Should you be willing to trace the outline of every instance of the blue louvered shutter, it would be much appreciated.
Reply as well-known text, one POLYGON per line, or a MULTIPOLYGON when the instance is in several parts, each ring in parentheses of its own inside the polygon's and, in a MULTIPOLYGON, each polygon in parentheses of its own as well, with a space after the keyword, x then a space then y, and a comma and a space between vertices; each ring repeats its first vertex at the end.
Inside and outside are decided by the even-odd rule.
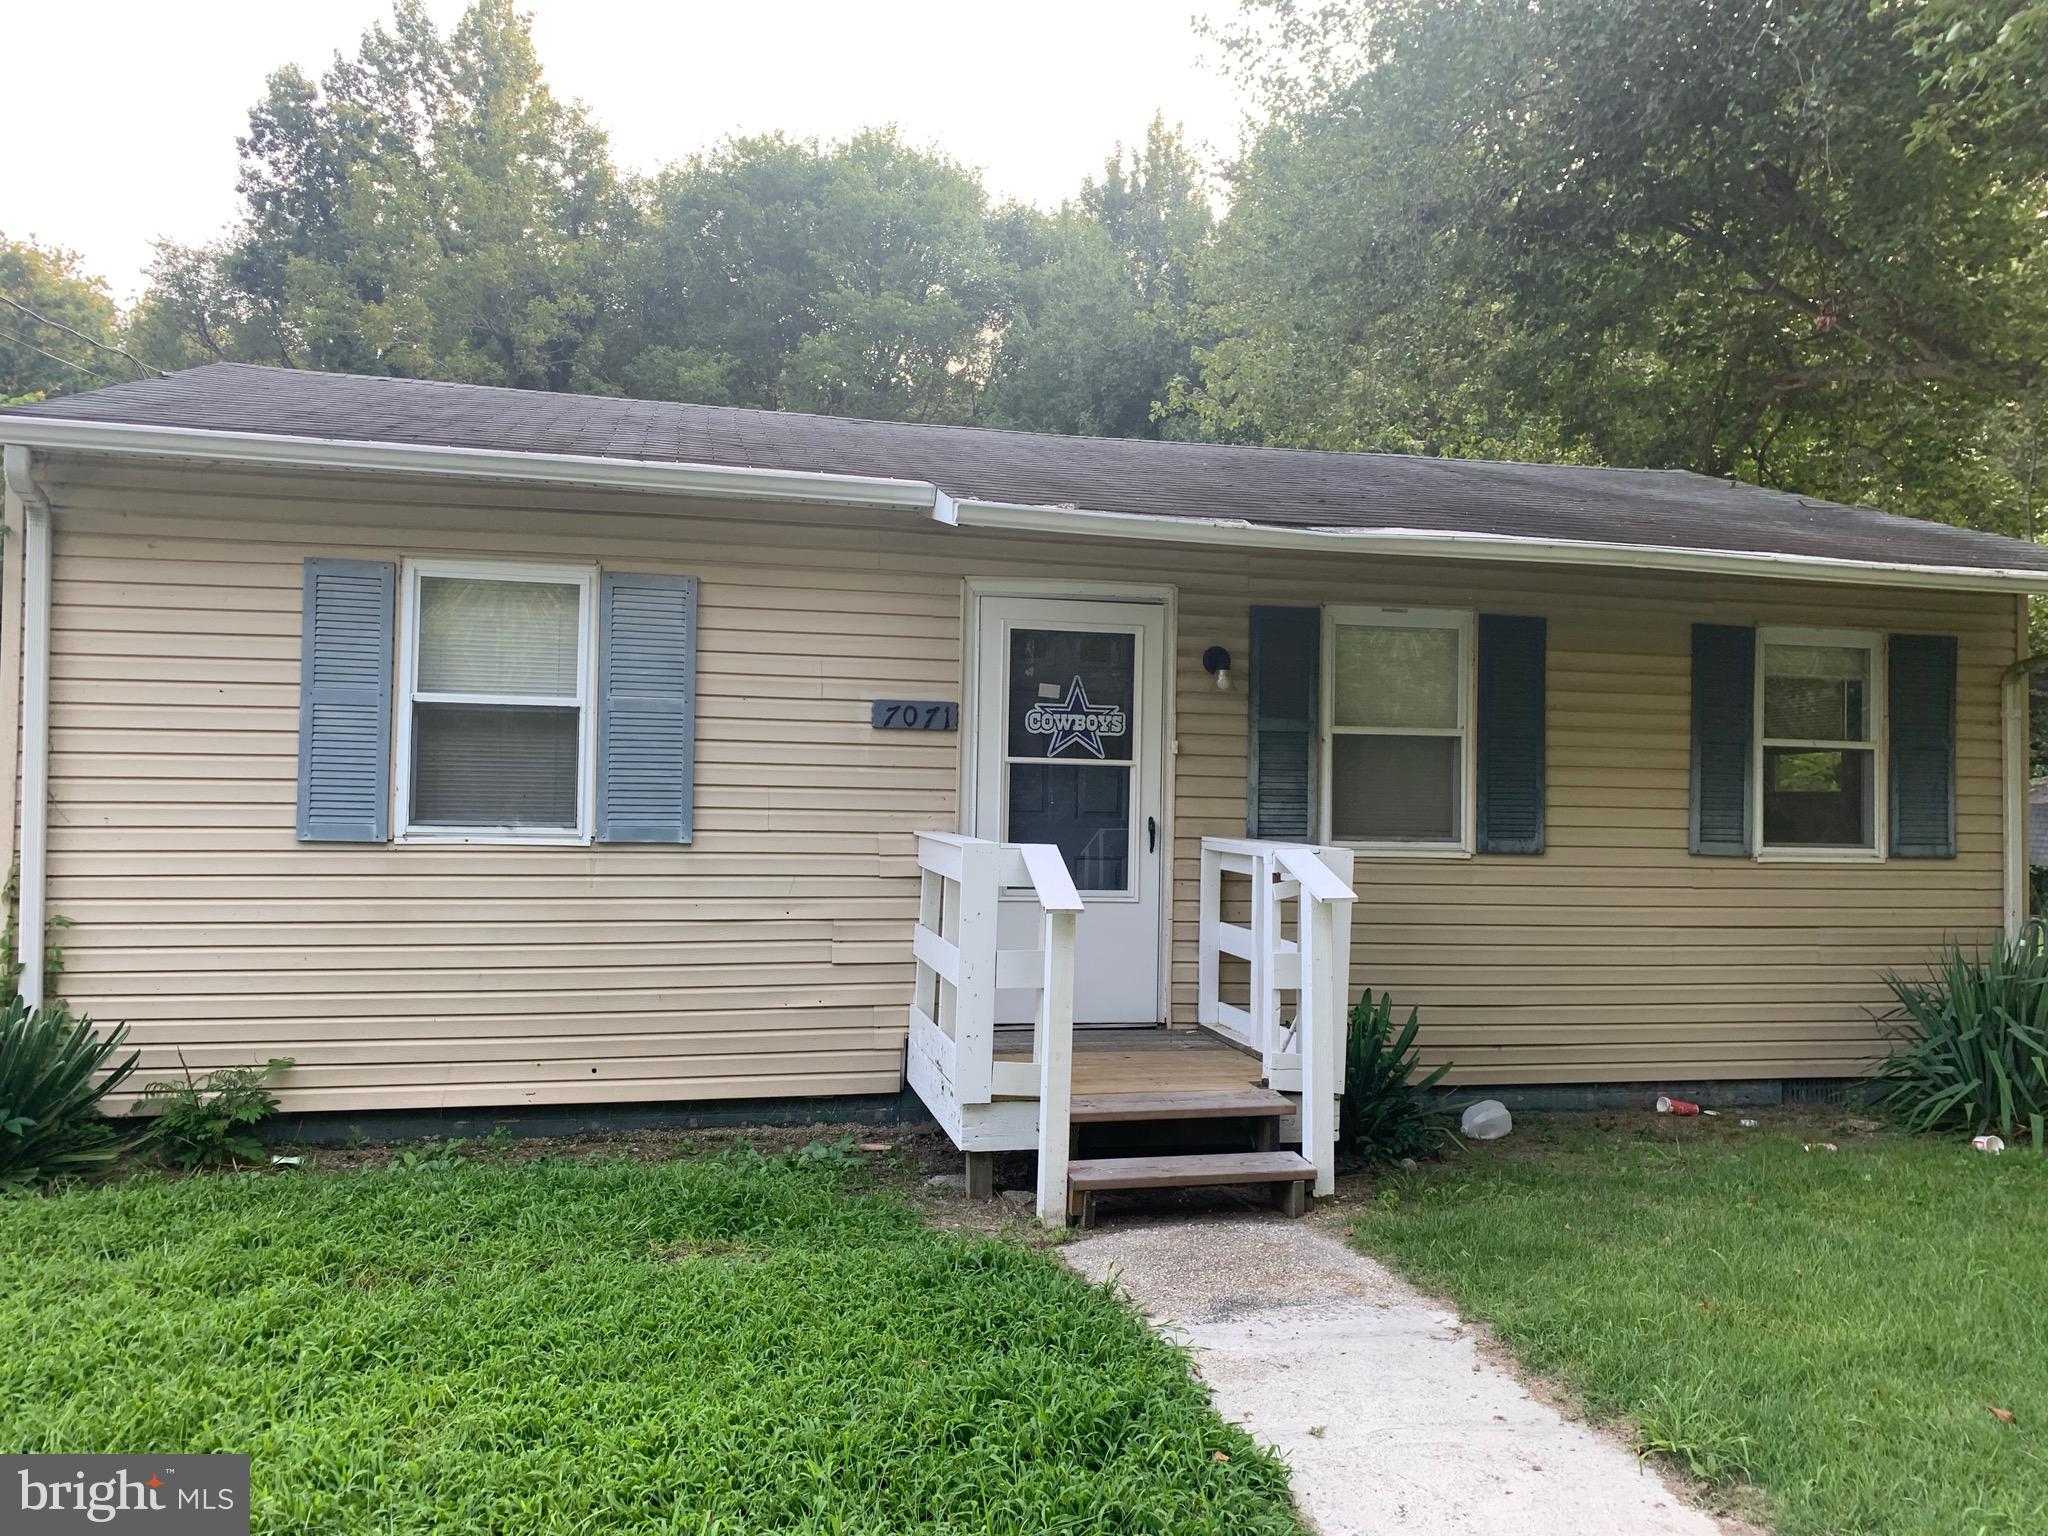
POLYGON ((1896 858, 1955 858, 1955 789, 1957 641, 1952 636, 1896 634, 1889 637, 1887 670, 1890 750, 1889 853, 1896 858))
POLYGON ((600 842, 686 844, 693 838, 695 683, 698 582, 692 577, 606 571, 601 579, 596 840, 600 842))
POLYGON ((1692 628, 1690 849, 1695 855, 1746 856, 1752 851, 1750 787, 1755 699, 1755 630, 1749 627, 1696 624, 1692 628))
POLYGON ((1321 611, 1313 607, 1253 607, 1250 617, 1247 829, 1252 838, 1314 843, 1318 835, 1317 752, 1318 675, 1321 646, 1321 611))
POLYGON ((1476 751, 1477 793, 1477 850, 1482 853, 1540 854, 1544 845, 1546 671, 1547 625, 1542 617, 1479 615, 1478 622, 1476 751))
POLYGON ((297 838, 306 841, 381 842, 388 839, 396 570, 390 563, 308 558, 304 564, 297 820, 297 838))

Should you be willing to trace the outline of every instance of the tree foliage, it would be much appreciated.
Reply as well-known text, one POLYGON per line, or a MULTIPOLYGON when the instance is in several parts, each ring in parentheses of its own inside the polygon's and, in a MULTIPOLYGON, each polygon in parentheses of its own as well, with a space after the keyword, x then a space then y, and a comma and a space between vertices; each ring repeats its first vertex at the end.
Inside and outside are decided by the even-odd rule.
POLYGON ((390 26, 373 26, 354 57, 338 57, 317 82, 291 67, 273 74, 240 142, 245 225, 224 243, 207 249, 162 248, 142 314, 153 348, 181 363, 204 357, 239 358, 330 370, 424 376, 543 389, 593 389, 606 383, 592 359, 620 245, 635 213, 612 168, 605 139, 580 107, 561 104, 544 82, 527 21, 505 0, 479 0, 444 38, 415 0, 400 0, 390 26))
MULTIPOLYGON (((1215 217, 1205 170, 1162 117, 1055 211, 992 202, 975 172, 884 127, 829 145, 772 135, 731 140, 645 178, 621 174, 587 111, 554 95, 512 0, 479 0, 444 34, 414 0, 315 78, 289 68, 272 77, 241 141, 243 220, 210 245, 160 247, 147 294, 122 325, 132 351, 163 368, 226 359, 749 406, 1045 430, 1686 468, 2032 536, 2048 481, 2048 0, 1248 0, 1218 36, 1259 109, 1215 217)), ((92 336, 113 331, 112 306, 61 252, 0 250, 0 295, 38 292, 92 336)), ((31 336, 56 362, 0 341, 0 390, 80 388, 117 363, 31 336)))
POLYGON ((1188 403, 1208 431, 1249 440, 1684 467, 2020 532, 2032 528, 2048 343, 2048 263, 2041 220, 2048 151, 2039 131, 2039 5, 2004 5, 2018 31, 1961 0, 1371 0, 1309 11, 1283 0, 1252 0, 1226 41, 1268 106, 1269 122, 1232 173, 1233 213, 1197 279, 1201 319, 1215 335, 1188 403))
POLYGON ((1077 200, 1049 216, 1016 207, 1005 212, 1000 240, 1018 271, 1017 299, 1002 337, 990 403, 991 419, 1018 428, 1089 435, 1190 436, 1191 425, 1165 402, 1192 374, 1191 298, 1193 262, 1213 235, 1208 179, 1176 130, 1156 115, 1141 148, 1116 147, 1099 178, 1085 180, 1077 200))
POLYGON ((649 189, 645 232, 628 257, 630 305, 611 349, 617 378, 633 393, 656 397, 913 420, 967 421, 989 374, 990 340, 1009 298, 1009 276, 987 237, 985 192, 975 175, 882 129, 828 149, 775 136, 731 141, 660 175, 649 189))
POLYGON ((138 368, 92 344, 115 330, 116 308, 102 280, 83 273, 77 253, 28 241, 11 241, 0 234, 0 403, 16 403, 138 377, 138 368))
POLYGON ((1122 152, 1058 214, 992 205, 976 174, 884 127, 829 146, 772 135, 732 140, 642 180, 619 175, 584 109, 559 102, 545 82, 526 19, 506 0, 478 0, 445 37, 415 0, 401 0, 393 17, 315 80, 292 68, 274 74, 241 142, 244 222, 224 240, 198 248, 163 246, 130 330, 165 367, 221 359, 909 420, 997 422, 1080 431, 1148 431, 1167 380, 1189 366, 1183 330, 1191 255, 1208 233, 1210 214, 1198 166, 1161 122, 1126 168, 1122 152), (1065 350, 1086 324, 1088 357, 1078 375, 1065 350))

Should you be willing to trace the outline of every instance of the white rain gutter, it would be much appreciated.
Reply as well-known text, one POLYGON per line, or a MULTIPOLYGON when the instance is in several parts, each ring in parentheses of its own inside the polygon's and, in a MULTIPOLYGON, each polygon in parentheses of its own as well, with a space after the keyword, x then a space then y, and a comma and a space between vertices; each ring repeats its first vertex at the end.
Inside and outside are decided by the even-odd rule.
POLYGON ((16 946, 21 969, 18 987, 22 1000, 34 1009, 44 1002, 44 952, 46 941, 46 879, 48 810, 49 684, 52 522, 50 502, 33 479, 29 448, 10 443, 4 447, 4 485, 24 506, 23 657, 23 691, 20 771, 21 819, 16 946))
POLYGON ((1035 506, 960 499, 949 521, 959 526, 1047 534, 1330 553, 1338 551, 1418 558, 1486 560, 1747 576, 1807 581, 1984 591, 2048 592, 2048 572, 1841 560, 1815 556, 1629 545, 1618 543, 1471 533, 1352 528, 1289 528, 1258 526, 1244 521, 1101 512, 1068 507, 1035 506))
POLYGON ((348 470, 922 512, 942 524, 1043 534, 1331 553, 1336 549, 1390 556, 1536 563, 1954 590, 2048 592, 2048 572, 1834 559, 1826 557, 1485 534, 1391 529, 1265 527, 1238 520, 1102 512, 1071 507, 953 499, 932 481, 562 454, 514 452, 0 415, 0 441, 26 447, 124 456, 175 457, 223 464, 348 470))
POLYGON ((569 487, 653 491, 684 495, 919 511, 949 522, 953 500, 930 481, 747 467, 732 467, 610 457, 355 441, 304 436, 79 421, 51 418, 0 416, 0 441, 23 447, 129 457, 173 457, 225 464, 494 480, 569 487))

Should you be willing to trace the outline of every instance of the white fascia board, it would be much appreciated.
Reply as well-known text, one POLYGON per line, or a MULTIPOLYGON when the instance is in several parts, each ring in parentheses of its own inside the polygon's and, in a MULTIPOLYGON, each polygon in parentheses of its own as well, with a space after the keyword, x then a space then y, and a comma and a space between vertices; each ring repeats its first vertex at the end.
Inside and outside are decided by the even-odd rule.
POLYGON ((951 504, 932 482, 818 472, 692 464, 598 456, 505 451, 26 417, 0 417, 0 442, 47 451, 69 451, 127 457, 169 457, 225 464, 493 480, 737 499, 911 510, 928 513, 951 504))
POLYGON ((1048 534, 1330 553, 1338 551, 1421 558, 1557 564, 1596 568, 1686 572, 1817 582, 1951 590, 2048 592, 2048 572, 1841 560, 1812 556, 1704 549, 1666 548, 1591 541, 1539 539, 1505 535, 1389 529, 1264 527, 1237 520, 1187 518, 962 500, 955 503, 958 526, 1048 534))

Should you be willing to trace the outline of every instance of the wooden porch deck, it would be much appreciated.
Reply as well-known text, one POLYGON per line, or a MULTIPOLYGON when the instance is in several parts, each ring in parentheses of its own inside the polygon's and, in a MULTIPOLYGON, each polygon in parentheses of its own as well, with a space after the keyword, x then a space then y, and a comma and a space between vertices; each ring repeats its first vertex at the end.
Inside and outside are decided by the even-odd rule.
MULTIPOLYGON (((1259 1059, 1199 1030, 1157 1027, 1113 1028, 1084 1026, 1074 1029, 1072 1091, 1075 1096, 1133 1092, 1159 1092, 1256 1086, 1262 1073, 1259 1059)), ((1030 1027, 999 1027, 995 1032, 995 1060, 1026 1062, 1031 1059, 1030 1027)))

